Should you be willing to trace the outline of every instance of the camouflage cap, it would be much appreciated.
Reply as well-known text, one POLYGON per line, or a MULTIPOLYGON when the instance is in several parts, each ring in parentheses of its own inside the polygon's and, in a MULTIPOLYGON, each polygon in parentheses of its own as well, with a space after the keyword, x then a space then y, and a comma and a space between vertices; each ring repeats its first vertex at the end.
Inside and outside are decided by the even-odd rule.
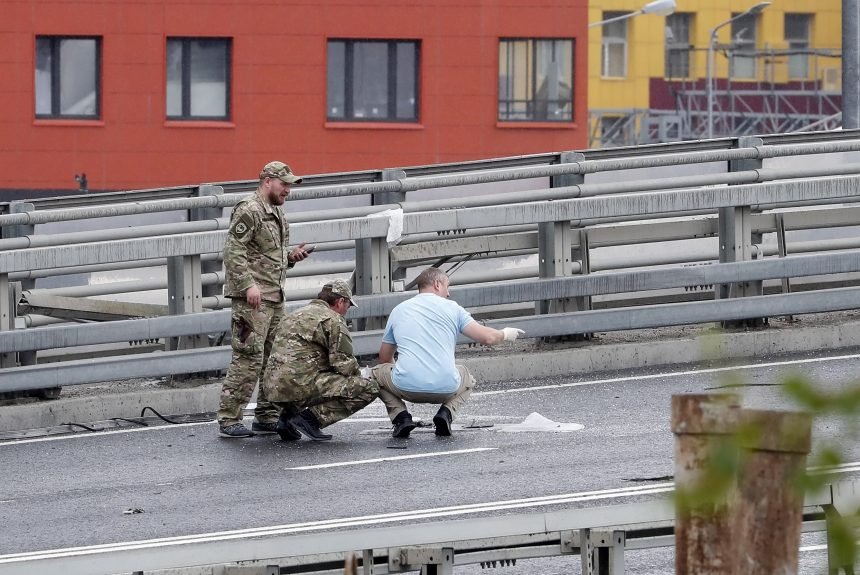
POLYGON ((323 291, 329 291, 334 294, 345 298, 349 300, 352 306, 358 307, 352 298, 353 294, 349 285, 344 279, 337 279, 325 284, 322 288, 323 291))
POLYGON ((272 161, 264 166, 260 174, 260 178, 269 177, 277 178, 288 184, 298 184, 302 182, 302 178, 293 174, 289 166, 279 161, 272 161))

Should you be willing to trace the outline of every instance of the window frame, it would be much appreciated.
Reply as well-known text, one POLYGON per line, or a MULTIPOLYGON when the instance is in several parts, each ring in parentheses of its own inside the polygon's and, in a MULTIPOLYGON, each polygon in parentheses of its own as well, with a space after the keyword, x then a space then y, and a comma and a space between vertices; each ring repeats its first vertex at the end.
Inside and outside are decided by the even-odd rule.
POLYGON ((34 116, 36 120, 83 120, 88 121, 101 120, 102 110, 102 73, 103 65, 102 36, 88 36, 39 34, 35 36, 34 49, 34 90, 33 94, 34 116), (93 114, 64 114, 61 110, 61 71, 60 44, 66 40, 92 40, 95 44, 94 72, 95 80, 95 110, 93 114), (50 80, 51 78, 50 101, 51 112, 47 114, 38 112, 37 97, 38 88, 35 83, 35 75, 38 63, 36 54, 40 40, 50 40, 51 61, 50 80))
POLYGON ((365 38, 333 38, 326 39, 326 122, 337 123, 389 123, 419 124, 421 120, 421 55, 422 43, 420 39, 397 38, 393 39, 365 38), (387 108, 385 116, 355 117, 354 79, 354 55, 356 44, 386 44, 387 60, 386 64, 387 72, 386 88, 387 98, 387 108), (411 44, 414 50, 413 72, 414 111, 412 117, 398 117, 398 105, 397 94, 398 75, 397 71, 398 63, 397 47, 402 44, 411 44), (331 116, 330 99, 328 81, 329 75, 333 72, 328 57, 331 45, 335 43, 343 44, 343 116, 331 116))
MULTIPOLYGON (((526 43, 526 56, 530 55, 525 67, 525 83, 528 96, 525 102, 527 111, 531 110, 530 117, 524 118, 511 117, 519 113, 510 111, 511 104, 516 104, 519 100, 513 97, 503 100, 500 85, 497 97, 497 121, 515 123, 549 123, 561 125, 575 123, 575 105, 576 37, 501 37, 499 41, 499 55, 504 48, 506 44, 513 45, 506 50, 510 51, 516 43, 526 43), (570 49, 570 99, 561 100, 538 100, 537 95, 539 90, 538 81, 538 71, 539 43, 561 43, 569 43, 570 49), (552 102, 570 106, 570 112, 568 117, 557 119, 546 117, 541 118, 535 117, 535 111, 543 101, 548 105, 552 102), (504 105, 508 108, 507 115, 503 116, 502 111, 504 105)), ((510 64, 515 58, 509 55, 507 59, 509 66, 509 70, 505 70, 505 78, 511 78, 510 69, 510 64)), ((499 61, 498 78, 502 79, 502 59, 500 54, 499 61)), ((514 77, 518 70, 514 70, 514 77)))
POLYGON ((233 59, 233 38, 216 36, 167 36, 164 43, 165 79, 164 91, 165 101, 165 120, 169 122, 230 122, 232 117, 233 59), (226 46, 225 65, 225 75, 224 114, 217 116, 196 116, 191 114, 191 43, 202 40, 223 42, 226 46), (182 113, 178 115, 169 115, 168 110, 168 98, 167 94, 168 84, 168 71, 167 60, 170 42, 181 42, 181 103, 182 113))
POLYGON ((666 30, 664 74, 664 78, 691 78, 692 71, 691 62, 691 55, 693 48, 690 40, 693 35, 693 30, 695 19, 695 14, 691 12, 676 12, 666 17, 666 30), (683 19, 683 25, 686 31, 686 38, 680 41, 674 35, 674 31, 669 23, 677 20, 683 19), (673 65, 672 60, 673 54, 679 54, 682 62, 677 66, 673 65), (681 74, 672 73, 676 68, 681 68, 681 74), (669 34, 670 30, 673 34, 670 42, 669 34))
MULTIPOLYGON (((786 12, 784 15, 784 39, 789 50, 796 49, 809 49, 812 35, 812 30, 814 19, 814 14, 797 12, 786 12), (789 19, 796 18, 803 21, 805 25, 805 37, 788 37, 789 19)), ((791 80, 804 80, 809 79, 810 75, 809 54, 789 54, 787 61, 787 77, 791 80), (793 68, 799 65, 794 63, 803 61, 802 67, 804 71, 801 75, 793 74, 793 68)))
MULTIPOLYGON (((748 14, 732 21, 730 29, 731 33, 730 39, 732 48, 732 52, 730 62, 729 75, 731 79, 743 81, 757 81, 759 72, 758 59, 755 55, 747 56, 748 55, 739 56, 735 54, 735 48, 742 46, 741 50, 751 49, 753 52, 757 49, 758 43, 760 18, 760 14, 748 14), (740 43, 737 42, 735 30, 743 25, 750 22, 752 18, 752 25, 747 24, 747 28, 752 28, 752 40, 744 40, 740 43), (750 74, 741 76, 737 75, 737 63, 742 60, 750 60, 752 65, 750 74)), ((732 18, 739 16, 743 13, 733 13, 732 18)))
MULTIPOLYGON (((629 43, 630 35, 629 18, 625 18, 612 23, 601 26, 601 78, 608 79, 625 79, 628 77, 629 55, 629 43), (609 74, 610 62, 609 47, 613 45, 618 45, 622 46, 622 69, 620 74, 609 74), (606 34, 614 24, 622 26, 624 31, 623 37, 617 36, 610 36, 606 34)), ((610 20, 631 14, 629 11, 604 11, 602 15, 602 21, 610 20)))

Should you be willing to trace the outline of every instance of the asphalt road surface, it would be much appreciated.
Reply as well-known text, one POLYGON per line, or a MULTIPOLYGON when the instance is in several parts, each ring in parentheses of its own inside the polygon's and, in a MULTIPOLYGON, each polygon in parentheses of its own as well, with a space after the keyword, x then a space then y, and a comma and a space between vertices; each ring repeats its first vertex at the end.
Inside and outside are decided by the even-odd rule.
MULTIPOLYGON (((306 523, 360 517, 359 526, 398 525, 434 520, 542 511, 629 502, 659 495, 635 495, 628 488, 652 485, 655 491, 668 490, 673 472, 673 436, 670 431, 670 399, 673 394, 715 392, 725 385, 742 384, 732 390, 742 395, 744 406, 768 409, 796 409, 777 384, 790 374, 804 374, 821 390, 835 391, 859 384, 860 355, 804 355, 726 368, 659 368, 620 373, 581 374, 549 379, 509 381, 479 386, 457 420, 453 436, 439 439, 430 429, 418 428, 409 440, 393 440, 379 401, 354 417, 329 428, 333 442, 281 442, 277 436, 231 439, 219 438, 212 422, 0 442, 0 558, 7 554, 306 523), (510 428, 535 413, 553 422, 582 425, 581 429, 562 432, 549 426, 519 433, 510 428), (494 510, 477 512, 467 506, 501 501, 494 510), (396 518, 391 513, 414 512, 413 517, 396 518)), ((846 462, 860 462, 856 413, 853 420, 829 416, 815 420, 813 457, 827 444, 838 445, 846 462)), ((671 549, 627 552, 627 573, 673 573, 671 549)), ((504 574, 578 572, 578 557, 527 561, 495 571, 504 574)), ((803 536, 802 573, 825 573, 826 555, 820 535, 803 536)), ((429 422, 435 406, 414 406, 413 415, 429 422)), ((860 465, 847 465, 839 478, 860 480, 860 465)), ((463 567, 458 573, 479 572, 480 568, 463 567)))

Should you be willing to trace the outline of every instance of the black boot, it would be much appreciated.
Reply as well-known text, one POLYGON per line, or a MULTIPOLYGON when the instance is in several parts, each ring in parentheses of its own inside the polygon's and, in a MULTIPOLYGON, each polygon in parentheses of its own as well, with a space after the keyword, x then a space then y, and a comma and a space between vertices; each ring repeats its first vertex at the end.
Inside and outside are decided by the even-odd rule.
POLYGON ((447 407, 443 405, 439 409, 436 415, 434 416, 433 421, 435 428, 435 434, 438 436, 451 436, 451 427, 452 417, 451 413, 447 407))
POLYGON ((397 415, 393 421, 394 427, 392 434, 393 438, 408 438, 411 432, 416 426, 411 415, 406 410, 397 415))
POLYGON ((286 441, 296 441, 301 439, 301 434, 297 428, 290 422, 291 415, 288 409, 282 409, 275 428, 276 433, 280 436, 281 440, 286 441))
POLYGON ((327 441, 332 439, 332 435, 326 434, 321 431, 317 418, 307 408, 290 420, 290 423, 302 433, 311 439, 319 441, 327 441))

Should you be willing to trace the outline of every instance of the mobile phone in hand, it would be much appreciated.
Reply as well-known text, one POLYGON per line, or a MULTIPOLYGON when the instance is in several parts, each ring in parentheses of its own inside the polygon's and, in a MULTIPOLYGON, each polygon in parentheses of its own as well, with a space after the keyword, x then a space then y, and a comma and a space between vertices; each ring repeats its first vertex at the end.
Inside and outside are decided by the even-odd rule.
POLYGON ((315 250, 316 246, 312 244, 308 246, 305 246, 303 249, 307 255, 311 253, 315 250))

